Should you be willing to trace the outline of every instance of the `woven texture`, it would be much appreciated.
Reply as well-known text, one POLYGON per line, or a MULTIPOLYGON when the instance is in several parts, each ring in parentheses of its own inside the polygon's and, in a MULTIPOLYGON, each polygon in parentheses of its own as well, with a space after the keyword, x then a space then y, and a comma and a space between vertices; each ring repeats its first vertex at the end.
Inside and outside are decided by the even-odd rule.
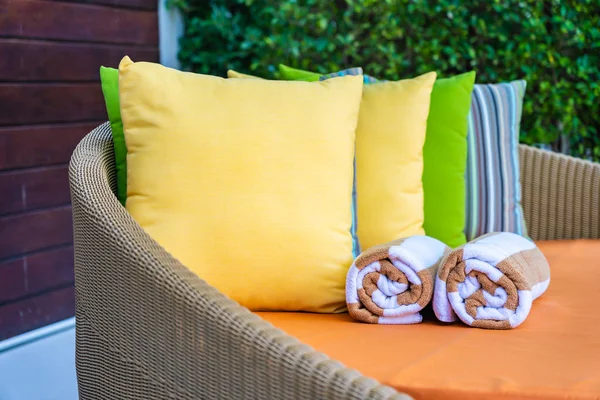
POLYGON ((520 145, 520 161, 522 189, 522 203, 529 236, 535 240, 572 239, 587 238, 600 238, 600 164, 520 145))
POLYGON ((139 227, 120 204, 114 194, 116 187, 113 147, 110 128, 107 122, 92 132, 79 144, 71 160, 70 175, 74 222, 76 313, 76 362, 80 399, 322 399, 405 399, 409 397, 360 374, 301 343, 224 296, 192 273, 166 252, 139 227))

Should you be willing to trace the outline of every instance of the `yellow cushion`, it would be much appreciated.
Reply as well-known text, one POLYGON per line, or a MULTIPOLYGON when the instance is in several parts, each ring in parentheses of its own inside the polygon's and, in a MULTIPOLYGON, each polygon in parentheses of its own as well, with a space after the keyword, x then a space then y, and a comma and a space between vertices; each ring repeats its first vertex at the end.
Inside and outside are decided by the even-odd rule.
MULTIPOLYGON (((423 158, 422 153, 425 140, 431 93, 437 75, 434 71, 415 78, 397 81, 380 82, 364 86, 356 139, 358 234, 362 249, 403 237, 424 234, 424 200, 422 180, 423 168, 423 158)), ((229 78, 257 78, 230 70, 226 73, 229 78)))
POLYGON ((237 78, 256 79, 262 79, 251 75, 245 74, 232 70, 228 70, 227 73, 227 77, 230 78, 237 78))
POLYGON ((299 310, 319 312, 343 311, 345 275, 352 261, 351 200, 355 135, 362 90, 362 77, 351 77, 316 83, 222 78, 176 71, 151 63, 134 63, 126 57, 119 66, 119 89, 127 150, 128 178, 127 209, 133 217, 157 242, 203 279, 243 305, 254 310, 299 310))
POLYGON ((436 72, 431 72, 416 78, 370 84, 364 87, 356 138, 357 190, 358 202, 358 235, 363 249, 395 239, 412 235, 423 234, 424 211, 422 178, 423 168, 423 159, 422 152, 425 141, 431 91, 436 78, 436 72))

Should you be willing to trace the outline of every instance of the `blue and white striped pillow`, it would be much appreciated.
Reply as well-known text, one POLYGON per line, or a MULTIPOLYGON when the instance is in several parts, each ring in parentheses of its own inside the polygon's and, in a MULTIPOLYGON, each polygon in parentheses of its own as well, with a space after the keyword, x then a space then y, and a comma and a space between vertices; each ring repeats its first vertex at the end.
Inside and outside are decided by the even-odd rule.
POLYGON ((332 78, 350 75, 355 76, 359 75, 363 75, 363 83, 366 84, 376 83, 381 81, 371 76, 363 74, 363 69, 360 67, 354 67, 335 72, 323 75, 319 79, 319 81, 323 81, 332 78))
MULTIPOLYGON (((351 232, 353 243, 353 253, 354 259, 360 255, 361 251, 360 243, 358 238, 357 229, 358 222, 357 215, 357 203, 356 180, 356 159, 354 159, 354 174, 352 192, 352 219, 351 232)), ((323 75, 319 78, 319 81, 323 81, 328 79, 350 75, 354 76, 363 75, 363 70, 359 67, 354 68, 350 68, 329 74, 323 75)), ((371 83, 366 80, 366 76, 363 83, 371 83)))
POLYGON ((466 181, 467 192, 465 233, 468 241, 486 233, 501 231, 513 232, 523 236, 527 235, 521 202, 521 190, 518 145, 523 98, 527 81, 519 80, 507 83, 491 84, 476 84, 472 94, 471 110, 468 123, 468 151, 466 181))

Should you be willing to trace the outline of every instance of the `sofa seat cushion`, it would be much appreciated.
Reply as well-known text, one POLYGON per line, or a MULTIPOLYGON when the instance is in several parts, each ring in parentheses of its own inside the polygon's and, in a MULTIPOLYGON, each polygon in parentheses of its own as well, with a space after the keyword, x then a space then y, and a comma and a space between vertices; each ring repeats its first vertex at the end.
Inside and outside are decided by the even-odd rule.
POLYGON ((521 326, 511 331, 494 331, 471 328, 459 323, 449 325, 436 322, 432 312, 423 324, 404 326, 371 325, 355 322, 347 314, 333 315, 319 315, 304 313, 258 313, 261 317, 307 344, 344 364, 418 399, 593 399, 600 395, 600 248, 600 241, 590 240, 552 241, 538 243, 550 263, 552 276, 548 291, 534 302, 531 314, 521 326))

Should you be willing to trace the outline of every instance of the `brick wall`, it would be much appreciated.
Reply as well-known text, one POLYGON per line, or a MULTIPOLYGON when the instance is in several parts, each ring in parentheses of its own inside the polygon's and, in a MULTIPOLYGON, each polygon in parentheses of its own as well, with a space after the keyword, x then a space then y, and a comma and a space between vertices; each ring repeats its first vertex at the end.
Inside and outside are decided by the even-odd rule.
POLYGON ((84 135, 107 118, 99 81, 99 65, 116 66, 125 53, 135 60, 158 61, 158 39, 157 0, 0 0, 0 340, 19 334, 74 315, 72 222, 68 184, 68 161, 75 146, 84 135))

